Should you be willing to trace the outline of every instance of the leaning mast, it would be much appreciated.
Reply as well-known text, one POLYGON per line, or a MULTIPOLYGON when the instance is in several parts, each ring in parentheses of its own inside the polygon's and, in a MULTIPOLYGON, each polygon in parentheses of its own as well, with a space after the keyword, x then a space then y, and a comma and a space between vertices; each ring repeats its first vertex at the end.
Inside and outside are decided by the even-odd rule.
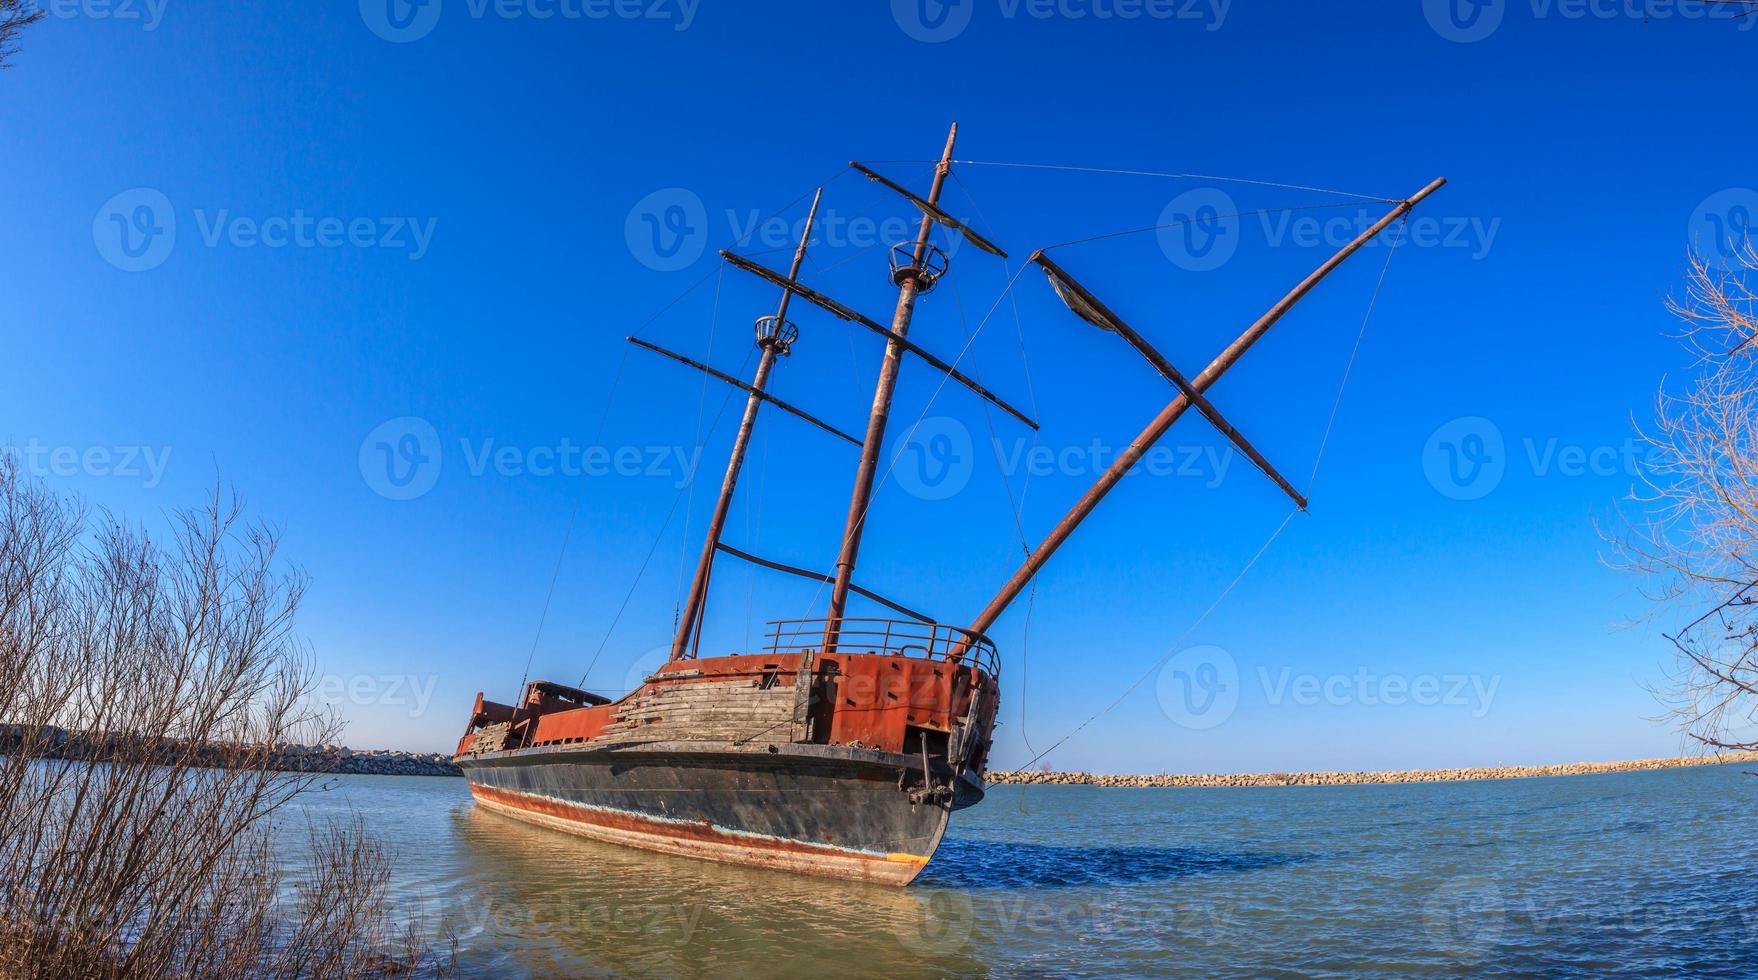
POLYGON ((1337 267, 1447 182, 1439 177, 1400 203, 1314 270, 1253 323, 1194 378, 1185 379, 1109 309, 1040 250, 1031 258, 1045 270, 1054 289, 1080 318, 1123 336, 1180 390, 1059 521, 967 629, 972 633, 984 634, 1019 595, 1048 560, 1130 470, 1193 404, 1243 451, 1304 510, 1307 503, 1209 403, 1204 393, 1290 310, 1337 267))

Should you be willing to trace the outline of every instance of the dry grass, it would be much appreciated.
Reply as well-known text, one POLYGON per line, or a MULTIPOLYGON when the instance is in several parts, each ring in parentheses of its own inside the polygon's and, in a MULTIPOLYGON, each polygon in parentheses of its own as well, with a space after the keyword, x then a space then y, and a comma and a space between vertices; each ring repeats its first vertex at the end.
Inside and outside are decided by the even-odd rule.
POLYGON ((242 520, 238 504, 216 493, 202 509, 178 513, 166 542, 105 514, 97 514, 21 475, 12 459, 0 456, 0 719, 14 727, 0 769, 0 974, 23 977, 355 977, 434 969, 411 927, 393 923, 385 901, 389 865, 382 847, 358 825, 314 828, 307 859, 292 869, 277 862, 270 838, 274 825, 297 815, 290 806, 319 776, 270 769, 275 744, 329 742, 339 733, 335 715, 313 707, 310 659, 291 631, 305 581, 279 571, 274 532, 242 520), (61 729, 103 746, 103 762, 68 760, 56 740, 61 729))

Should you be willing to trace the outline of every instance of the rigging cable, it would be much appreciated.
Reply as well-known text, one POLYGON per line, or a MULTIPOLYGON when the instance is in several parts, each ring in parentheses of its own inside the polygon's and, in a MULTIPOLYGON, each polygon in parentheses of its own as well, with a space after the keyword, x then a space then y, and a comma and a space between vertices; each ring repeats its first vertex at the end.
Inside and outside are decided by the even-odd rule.
MULTIPOLYGON (((1029 636, 1037 589, 1035 577, 1030 585, 1022 628, 1020 647, 1020 673, 1019 718, 1021 738, 1030 752, 1036 752, 1027 732, 1027 693, 1029 689, 1029 636)), ((1028 401, 1034 418, 1040 417, 1023 332, 1023 324, 1016 292, 1009 291, 1007 295, 1011 305, 1021 361, 1028 391, 1028 401)), ((1023 509, 1034 471, 1028 464, 1017 503, 1004 473, 1003 479, 1023 556, 1029 559, 1032 547, 1023 529, 1023 509)), ((987 229, 994 227, 956 171, 952 171, 953 180, 987 229)), ((990 406, 985 400, 983 404, 984 417, 992 438, 999 444, 990 406)), ((959 310, 961 325, 968 331, 962 300, 954 279, 954 296, 959 310)), ((1030 459, 1039 444, 1040 432, 1034 429, 1026 458, 1030 459)), ((1025 807, 1023 794, 1020 798, 1020 807, 1025 807)), ((1002 269, 1006 272, 1006 259, 1002 269)))
MULTIPOLYGON (((694 495, 692 491, 686 504, 683 529, 680 535, 680 548, 677 579, 674 592, 674 612, 673 627, 674 635, 679 625, 683 579, 688 562, 689 529, 693 512, 694 495)), ((718 263, 721 275, 717 280, 709 327, 707 348, 703 359, 711 363, 717 331, 721 288, 724 284, 725 263, 718 263)), ((705 436, 702 428, 710 379, 709 375, 703 374, 698 402, 698 414, 695 431, 695 446, 698 464, 704 446, 705 436)), ((695 469, 692 468, 689 482, 693 489, 695 469)))
MULTIPOLYGON (((539 621, 518 688, 522 695, 547 618, 561 569, 564 562, 588 483, 582 480, 580 492, 576 494, 564 532, 563 539, 546 593, 539 621)), ((709 280, 724 274, 723 263, 716 263, 715 267, 658 310, 632 331, 637 333, 654 322, 709 280)), ((616 389, 630 352, 626 347, 606 397, 605 407, 592 445, 600 444, 613 402, 616 389)), ((765 216, 760 222, 781 213, 804 200, 806 196, 837 180, 848 172, 846 167, 838 170, 812 190, 806 191, 787 204, 765 216)), ((717 305, 719 288, 717 283, 716 296, 717 305)))
MULTIPOLYGON (((1109 239, 1188 225, 1197 219, 1193 217, 1183 220, 1099 234, 1046 246, 1040 250, 1045 251, 1109 239)), ((1298 211, 1350 207, 1357 206, 1352 202, 1261 208, 1206 217, 1205 220, 1218 220, 1276 213, 1289 213, 1298 211)))
MULTIPOLYGON (((1263 544, 1214 600, 1170 645, 1167 653, 1159 658, 1106 707, 1086 719, 1048 748, 1028 761, 1024 767, 1029 768, 1069 740, 1092 723, 1112 711, 1175 656, 1183 643, 1231 593, 1270 548, 1300 511, 1297 507, 1291 509, 1263 544)), ((1367 327, 1386 277, 1392 258, 1402 241, 1404 221, 1400 219, 1350 353, 1326 426, 1321 438, 1319 451, 1304 495, 1309 496, 1327 445, 1367 327)))
MULTIPOLYGON (((972 345, 999 307, 1001 301, 1013 288, 1028 265, 1022 264, 1009 280, 1004 290, 967 339, 965 344, 951 363, 955 369, 970 351, 972 345)), ((950 374, 942 373, 938 384, 904 436, 899 445, 907 445, 944 389, 950 378, 950 374)), ((888 480, 900 457, 895 453, 884 471, 876 481, 860 516, 860 524, 863 525, 879 492, 888 480)), ((809 601, 807 608, 808 614, 825 588, 821 582, 809 601)))
MULTIPOLYGON (((951 363, 954 368, 959 366, 1004 299, 1010 296, 1021 275, 1031 263, 1023 263, 1010 279, 1007 284, 951 363)), ((1142 233, 1164 227, 1175 227, 1189 222, 1184 221, 1087 237, 1044 247, 1043 251, 1087 243, 1103 239, 1142 233)), ((906 446, 950 380, 950 375, 942 374, 940 381, 900 442, 906 446)), ((878 494, 888 480, 899 456, 894 455, 876 482, 859 519, 864 522, 878 494)), ((1311 205, 1313 206, 1261 209, 1222 217, 1274 212, 1289 212, 1319 207, 1330 207, 1343 205, 1311 205)), ((806 616, 824 590, 822 584, 813 594, 807 608, 806 616)))
MULTIPOLYGON (((693 487, 694 474, 678 491, 663 523, 627 592, 593 656, 582 675, 579 687, 584 687, 587 676, 600 658, 630 602, 666 531, 679 503, 693 487)), ((733 390, 728 391, 709 430, 713 431, 724 416, 726 408, 732 401, 733 390)), ((745 364, 749 365, 750 357, 748 353, 745 364)))
MULTIPOLYGON (((1166 172, 1034 163, 965 160, 951 160, 953 164, 1004 168, 1048 170, 1062 172, 1181 179, 1205 180, 1338 195, 1382 203, 1398 203, 1399 199, 1358 193, 1336 189, 1246 178, 1175 172, 1166 172)), ((869 164, 940 162, 916 160, 869 160, 869 164)))
MULTIPOLYGON (((539 620, 517 690, 522 697, 552 602, 553 596, 583 501, 588 483, 583 480, 572 505, 557 558, 547 588, 539 620)), ((627 363, 630 349, 625 347, 606 395, 605 404, 592 443, 597 446, 601 443, 623 370, 627 363)), ((635 333, 650 325, 712 278, 723 273, 719 265, 685 289, 636 328, 635 333)))
MULTIPOLYGON (((1019 713, 1021 738, 1030 752, 1036 751, 1027 733, 1026 693, 1029 681, 1029 638, 1031 615, 1034 610, 1037 585, 1035 579, 1030 586, 1020 642, 1020 678, 1019 713)), ((1023 503, 1034 470, 1029 464, 1039 443, 1040 433, 1034 429, 1031 436, 1031 444, 1023 458, 1028 461, 1018 503, 1004 471, 1001 476, 1023 557, 1029 559, 1032 547, 1023 529, 1023 503)), ((1000 446, 1000 437, 995 427, 992 408, 985 399, 981 408, 993 445, 1000 446)), ((953 273, 953 294, 962 327, 969 337, 969 328, 958 286, 958 277, 953 273)), ((1033 418, 1040 416, 1034 394, 1029 381, 1029 366, 1028 362, 1028 391, 1033 418)), ((1021 341, 1021 355, 1024 362, 1023 329, 1019 322, 1017 301, 1014 305, 1016 329, 1021 341)), ((982 378, 973 358, 972 373, 980 383, 982 378)), ((1022 793, 1018 798, 1021 812, 1026 812, 1025 798, 1022 793)))

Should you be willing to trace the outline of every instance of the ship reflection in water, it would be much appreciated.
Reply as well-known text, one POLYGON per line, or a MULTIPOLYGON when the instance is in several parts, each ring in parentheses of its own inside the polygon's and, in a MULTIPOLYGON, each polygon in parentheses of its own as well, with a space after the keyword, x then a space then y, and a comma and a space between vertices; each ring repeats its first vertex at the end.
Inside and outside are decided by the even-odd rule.
POLYGON ((397 847, 395 901, 456 934, 464 976, 1151 975, 1294 973, 1754 973, 1758 951, 1745 917, 1758 903, 1746 848, 1758 831, 1753 782, 1735 766, 1499 782, 1294 789, 1147 790, 1003 786, 946 840, 930 867, 906 890, 650 854, 578 838, 473 808, 461 779, 345 776, 310 805, 319 817, 358 812, 397 847))
POLYGON ((976 931, 991 937, 1009 916, 1031 918, 1030 928, 1065 925, 1075 930, 1098 928, 1090 900, 1054 895, 1029 901, 1006 901, 1028 889, 1106 888, 1244 871, 1289 863, 1287 856, 1213 853, 1152 847, 1086 847, 949 839, 933 867, 910 890, 846 883, 651 854, 578 839, 475 808, 454 813, 469 877, 487 889, 487 896, 460 901, 454 924, 467 938, 505 949, 506 967, 545 975, 632 971, 675 975, 715 967, 754 966, 774 957, 789 972, 818 975, 846 970, 851 964, 887 964, 890 971, 922 968, 965 975, 989 971, 976 931))

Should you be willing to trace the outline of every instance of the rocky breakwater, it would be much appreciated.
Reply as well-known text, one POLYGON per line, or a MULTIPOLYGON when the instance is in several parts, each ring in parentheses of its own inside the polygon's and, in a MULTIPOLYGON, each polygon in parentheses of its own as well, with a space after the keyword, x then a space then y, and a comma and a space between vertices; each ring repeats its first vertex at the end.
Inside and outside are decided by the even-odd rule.
POLYGON ((382 775, 461 776, 462 772, 445 753, 412 753, 393 750, 357 750, 335 745, 310 746, 288 745, 277 747, 272 759, 274 768, 291 771, 382 775))
POLYGON ((462 776, 461 770, 451 762, 450 756, 442 753, 414 753, 391 750, 358 750, 331 744, 312 746, 294 744, 196 745, 176 738, 73 731, 57 727, 0 724, 0 755, 24 755, 29 758, 101 762, 127 761, 152 765, 186 765, 210 768, 263 768, 282 771, 391 775, 462 776))
POLYGON ((1440 782, 1543 777, 1641 771, 1694 766, 1758 762, 1758 752, 1741 752, 1702 756, 1568 764, 1387 771, 1320 771, 1291 773, 1114 775, 1079 772, 989 771, 984 777, 990 785, 1084 785, 1132 788, 1220 788, 1310 786, 1440 782))

